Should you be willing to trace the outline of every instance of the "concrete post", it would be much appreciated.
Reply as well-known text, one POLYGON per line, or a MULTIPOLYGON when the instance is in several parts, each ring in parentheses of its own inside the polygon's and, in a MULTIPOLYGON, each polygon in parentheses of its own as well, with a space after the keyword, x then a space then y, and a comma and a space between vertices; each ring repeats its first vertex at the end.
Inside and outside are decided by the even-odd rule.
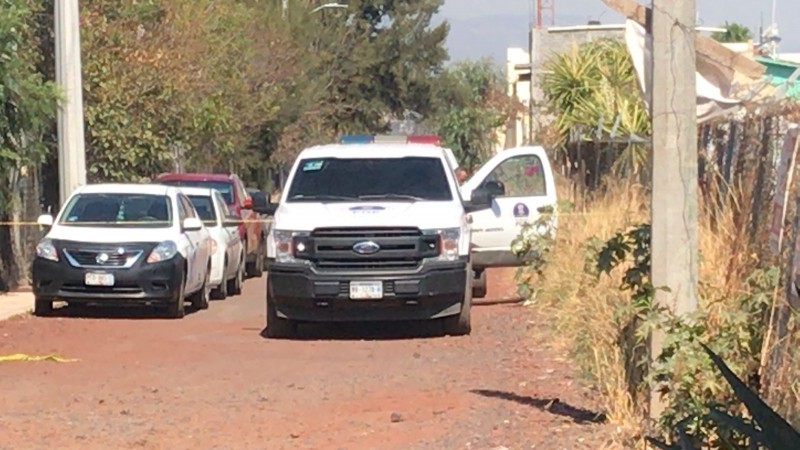
POLYGON ((66 98, 59 105, 57 118, 58 128, 60 203, 62 207, 74 190, 86 182, 83 99, 82 94, 82 84, 78 0, 55 0, 54 8, 55 18, 55 31, 56 81, 66 98))
MULTIPOLYGON (((697 307, 698 211, 698 174, 696 124, 695 0, 653 0, 652 32, 653 40, 652 98, 653 146, 652 241, 652 280, 656 288, 665 287, 671 291, 657 290, 654 303, 682 315, 693 312, 697 307)), ((655 386, 651 394, 650 413, 651 419, 659 419, 665 407, 655 386)), ((651 338, 651 356, 657 358, 663 347, 663 333, 655 332, 651 338)))

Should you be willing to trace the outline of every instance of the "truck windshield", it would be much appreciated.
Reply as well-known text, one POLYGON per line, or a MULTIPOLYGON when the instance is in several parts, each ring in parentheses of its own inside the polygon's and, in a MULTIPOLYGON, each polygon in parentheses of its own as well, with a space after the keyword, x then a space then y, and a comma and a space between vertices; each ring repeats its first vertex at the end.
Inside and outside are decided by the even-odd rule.
POLYGON ((293 202, 308 201, 359 201, 376 200, 399 201, 449 201, 453 199, 450 187, 441 159, 428 157, 405 157, 403 158, 325 158, 301 160, 287 196, 287 201, 293 202))
POLYGON ((172 226, 172 211, 169 197, 160 195, 126 194, 117 193, 101 194, 79 194, 67 205, 60 221, 61 225, 75 226, 143 228, 163 228, 172 226))

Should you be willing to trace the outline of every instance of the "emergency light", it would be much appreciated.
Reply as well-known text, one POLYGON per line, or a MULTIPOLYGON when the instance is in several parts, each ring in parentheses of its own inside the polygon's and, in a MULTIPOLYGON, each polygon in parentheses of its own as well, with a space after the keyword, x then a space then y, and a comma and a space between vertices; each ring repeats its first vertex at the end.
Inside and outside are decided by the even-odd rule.
POLYGON ((340 144, 366 144, 381 143, 386 144, 390 143, 421 144, 425 144, 440 145, 441 141, 440 137, 436 135, 342 135, 339 140, 340 144))
POLYGON ((368 144, 374 142, 374 135, 345 135, 340 138, 340 144, 368 144))

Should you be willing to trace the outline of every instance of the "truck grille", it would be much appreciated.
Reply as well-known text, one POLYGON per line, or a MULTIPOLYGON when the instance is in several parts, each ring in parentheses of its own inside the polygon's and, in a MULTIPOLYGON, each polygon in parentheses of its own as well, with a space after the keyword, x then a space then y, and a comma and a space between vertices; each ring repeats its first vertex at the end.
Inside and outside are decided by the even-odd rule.
POLYGON ((410 269, 417 268, 424 258, 439 256, 439 239, 437 235, 424 235, 418 228, 322 228, 314 231, 311 235, 311 247, 310 258, 316 267, 321 269, 340 270, 377 270, 410 269), (353 249, 357 244, 367 242, 377 244, 379 250, 371 254, 359 254, 353 249))
POLYGON ((118 248, 113 249, 95 250, 71 249, 64 249, 63 252, 69 263, 75 267, 88 268, 124 268, 131 267, 142 254, 143 250, 123 250, 121 253, 118 248))

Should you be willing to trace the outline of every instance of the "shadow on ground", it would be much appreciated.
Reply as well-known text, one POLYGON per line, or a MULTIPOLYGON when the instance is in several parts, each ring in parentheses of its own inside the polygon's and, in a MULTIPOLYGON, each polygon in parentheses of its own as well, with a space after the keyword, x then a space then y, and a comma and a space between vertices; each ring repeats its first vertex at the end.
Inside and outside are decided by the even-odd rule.
POLYGON ((524 405, 532 407, 548 413, 569 418, 576 424, 598 424, 603 423, 607 420, 605 414, 585 409, 572 406, 566 403, 562 403, 558 398, 539 398, 527 396, 523 396, 508 392, 492 390, 471 390, 472 393, 490 398, 497 398, 518 403, 524 405))
MULTIPOLYGON (((158 320, 171 319, 167 315, 165 309, 152 306, 142 305, 72 304, 55 309, 49 317, 77 318, 106 319, 139 320, 155 319, 158 320)), ((199 311, 187 303, 185 311, 186 317, 199 311)))
MULTIPOLYGON (((320 323, 305 323, 299 324, 297 334, 291 340, 305 341, 322 340, 368 340, 372 341, 391 340, 404 340, 439 337, 445 336, 440 322, 435 320, 430 321, 398 322, 320 323)), ((260 333, 263 338, 268 339, 264 328, 260 333)))

